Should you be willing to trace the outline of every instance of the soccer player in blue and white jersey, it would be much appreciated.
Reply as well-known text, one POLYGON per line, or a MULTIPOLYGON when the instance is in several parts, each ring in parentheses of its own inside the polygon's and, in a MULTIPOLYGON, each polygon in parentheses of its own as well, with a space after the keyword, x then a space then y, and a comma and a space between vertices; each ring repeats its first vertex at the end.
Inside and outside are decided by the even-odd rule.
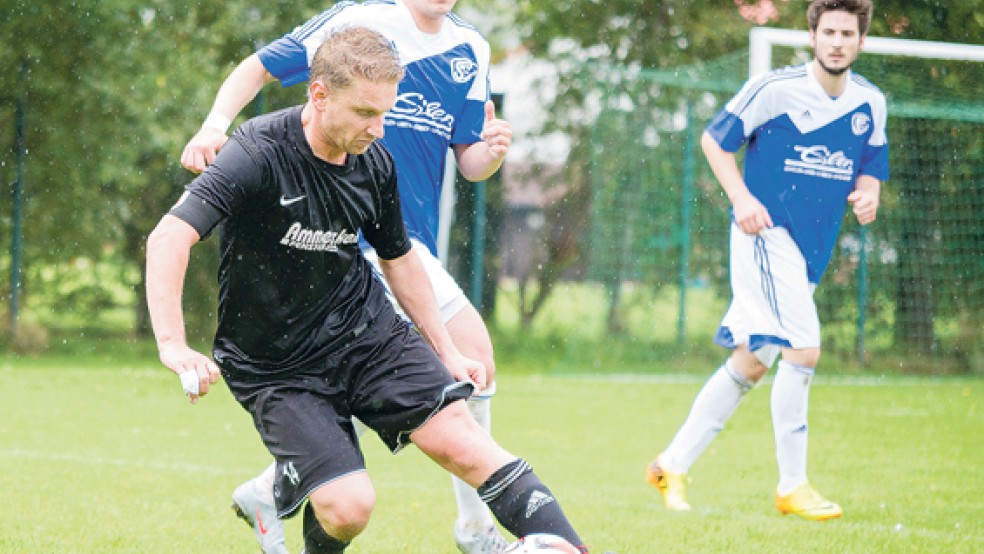
POLYGON ((685 476, 692 464, 723 427, 742 399, 780 357, 771 392, 771 408, 780 477, 774 503, 781 513, 793 513, 811 521, 841 517, 842 508, 819 494, 807 481, 807 413, 809 389, 820 354, 820 328, 813 293, 830 260, 846 206, 850 203, 860 224, 867 225, 876 219, 881 181, 888 179, 885 97, 875 86, 849 70, 862 46, 872 12, 870 0, 812 0, 807 13, 814 59, 804 65, 777 70, 749 81, 708 126, 701 141, 707 160, 733 205, 729 267, 734 298, 715 339, 718 344, 734 350, 724 365, 713 374, 696 397, 689 415, 667 448, 647 467, 647 479, 662 492, 668 510, 690 510, 685 494, 685 476), (744 176, 738 168, 734 153, 746 144, 744 176))
MULTIPOLYGON (((200 131, 190 140, 182 155, 182 165, 193 171, 202 172, 228 138, 225 134, 231 121, 265 84, 278 79, 284 87, 305 82, 314 53, 328 33, 343 26, 360 25, 376 30, 391 40, 399 53, 407 75, 400 84, 396 106, 385 117, 385 134, 381 140, 395 160, 404 219, 430 278, 446 327, 454 342, 465 356, 480 361, 487 369, 489 386, 468 401, 473 416, 487 430, 491 428, 490 399, 495 390, 493 348, 483 319, 436 257, 439 204, 448 150, 453 150, 460 173, 472 182, 486 179, 500 168, 512 139, 508 122, 496 118, 489 96, 489 45, 475 28, 451 12, 457 0, 371 0, 361 3, 342 1, 245 59, 224 82, 200 131)), ((265 553, 284 553, 282 525, 273 509, 272 491, 275 468, 271 465, 263 474, 237 488, 233 495, 237 511, 253 525, 265 553)), ((471 487, 457 479, 453 479, 459 514, 454 527, 455 539, 462 552, 499 552, 507 544, 496 529, 490 512, 471 487)), ((375 254, 365 245, 367 258, 375 264, 375 254)))

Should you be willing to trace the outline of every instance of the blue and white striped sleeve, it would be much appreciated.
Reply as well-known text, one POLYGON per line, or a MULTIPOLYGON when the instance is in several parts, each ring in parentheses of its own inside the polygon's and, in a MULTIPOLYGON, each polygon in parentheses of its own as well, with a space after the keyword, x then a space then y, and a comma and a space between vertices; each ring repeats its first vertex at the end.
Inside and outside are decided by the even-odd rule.
POLYGON ((260 49, 257 54, 266 69, 286 87, 307 81, 310 73, 310 63, 315 53, 326 37, 334 30, 346 24, 352 23, 358 15, 359 4, 345 0, 322 12, 283 36, 260 49))
POLYGON ((736 153, 758 127, 766 123, 774 117, 771 99, 772 85, 778 77, 774 71, 760 77, 749 80, 715 117, 708 126, 706 130, 725 151, 736 153))

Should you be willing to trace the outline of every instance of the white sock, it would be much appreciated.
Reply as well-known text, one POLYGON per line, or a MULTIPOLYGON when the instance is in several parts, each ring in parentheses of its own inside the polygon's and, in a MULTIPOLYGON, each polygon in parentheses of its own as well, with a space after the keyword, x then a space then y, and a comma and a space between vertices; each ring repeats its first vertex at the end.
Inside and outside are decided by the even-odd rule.
POLYGON ((787 495, 800 485, 807 482, 807 465, 808 427, 807 420, 809 389, 815 369, 780 360, 773 384, 771 396, 771 409, 776 446, 776 453, 779 472, 778 494, 787 495))
POLYGON ((276 471, 276 461, 264 469, 263 472, 254 478, 254 488, 258 495, 266 502, 274 502, 273 490, 276 471))
MULTIPOLYGON (((458 508, 458 515, 455 525, 455 535, 465 539, 485 531, 495 522, 486 504, 479 498, 477 490, 453 475, 452 482, 458 508)), ((476 421, 487 431, 491 431, 491 402, 489 398, 477 398, 473 397, 467 401, 469 409, 476 421)))
POLYGON ((696 397, 686 420, 660 458, 661 462, 668 470, 679 473, 687 473, 690 467, 719 432, 738 406, 745 393, 755 385, 732 368, 729 360, 710 377, 696 397))
POLYGON ((361 439, 365 433, 370 430, 367 425, 362 422, 357 418, 353 417, 352 420, 355 432, 358 438, 361 439))

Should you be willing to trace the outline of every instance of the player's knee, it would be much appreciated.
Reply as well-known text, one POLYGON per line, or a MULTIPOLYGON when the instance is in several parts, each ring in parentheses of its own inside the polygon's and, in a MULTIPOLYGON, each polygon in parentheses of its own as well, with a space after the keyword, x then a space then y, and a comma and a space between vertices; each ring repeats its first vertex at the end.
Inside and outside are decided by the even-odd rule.
POLYGON ((376 498, 374 491, 371 486, 347 487, 344 492, 336 490, 323 486, 313 492, 309 497, 309 501, 318 519, 332 536, 340 540, 349 541, 359 534, 366 528, 375 505, 376 498))
POLYGON ((812 368, 816 368, 818 364, 821 352, 820 348, 805 348, 801 349, 783 349, 782 358, 786 361, 801 366, 812 368))
POLYGON ((769 368, 755 354, 746 350, 736 350, 732 355, 730 359, 731 368, 752 383, 757 383, 765 374, 769 368))

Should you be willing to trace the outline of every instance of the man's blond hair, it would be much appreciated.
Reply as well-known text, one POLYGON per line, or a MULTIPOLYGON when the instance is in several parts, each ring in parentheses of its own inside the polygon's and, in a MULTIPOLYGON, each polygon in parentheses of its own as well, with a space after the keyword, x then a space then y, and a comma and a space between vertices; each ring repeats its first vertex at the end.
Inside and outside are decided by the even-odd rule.
POLYGON ((311 63, 310 82, 320 81, 331 91, 347 88, 352 85, 356 78, 363 78, 371 82, 399 82, 404 76, 405 72, 400 62, 399 55, 392 43, 380 33, 364 27, 348 26, 339 29, 330 34, 317 50, 311 63))

